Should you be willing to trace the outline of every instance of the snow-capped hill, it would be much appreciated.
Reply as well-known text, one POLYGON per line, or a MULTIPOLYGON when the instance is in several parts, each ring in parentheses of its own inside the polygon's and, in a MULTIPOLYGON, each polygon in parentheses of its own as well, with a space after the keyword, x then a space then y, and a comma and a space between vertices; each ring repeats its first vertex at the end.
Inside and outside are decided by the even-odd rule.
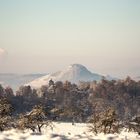
POLYGON ((94 73, 90 72, 86 67, 80 64, 73 64, 67 67, 63 70, 55 73, 44 76, 33 81, 27 84, 28 85, 33 86, 31 87, 37 88, 41 87, 43 85, 47 85, 50 79, 52 79, 54 81, 63 81, 63 82, 67 80, 73 83, 78 83, 80 81, 95 81, 93 80, 100 81, 103 77, 104 76, 94 73))

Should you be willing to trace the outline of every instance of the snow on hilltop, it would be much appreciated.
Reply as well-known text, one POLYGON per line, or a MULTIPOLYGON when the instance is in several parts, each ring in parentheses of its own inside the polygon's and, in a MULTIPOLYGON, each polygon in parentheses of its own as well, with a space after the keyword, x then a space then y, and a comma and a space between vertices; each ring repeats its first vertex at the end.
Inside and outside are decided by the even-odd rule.
POLYGON ((50 79, 52 79, 54 81, 63 81, 63 82, 67 80, 73 83, 78 83, 80 81, 95 81, 93 80, 99 81, 101 80, 103 76, 95 73, 90 72, 86 67, 80 64, 73 64, 67 67, 63 70, 52 74, 49 74, 40 78, 37 79, 25 85, 29 85, 33 87, 38 88, 42 86, 43 85, 47 85, 50 79))

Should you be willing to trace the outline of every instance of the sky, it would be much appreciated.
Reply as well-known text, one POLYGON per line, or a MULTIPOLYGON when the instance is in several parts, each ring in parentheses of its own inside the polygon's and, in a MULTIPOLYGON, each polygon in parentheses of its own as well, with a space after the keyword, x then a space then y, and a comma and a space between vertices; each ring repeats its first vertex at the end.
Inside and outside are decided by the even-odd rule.
POLYGON ((0 73, 51 73, 62 69, 68 65, 76 63, 83 64, 93 72, 120 77, 125 77, 129 75, 133 77, 140 76, 140 4, 140 0, 0 0, 0 73))

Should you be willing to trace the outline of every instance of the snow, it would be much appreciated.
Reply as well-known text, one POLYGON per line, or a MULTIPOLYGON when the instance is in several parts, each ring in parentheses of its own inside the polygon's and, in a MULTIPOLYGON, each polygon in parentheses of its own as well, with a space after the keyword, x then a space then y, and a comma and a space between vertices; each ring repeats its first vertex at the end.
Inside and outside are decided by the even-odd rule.
POLYGON ((49 80, 51 80, 51 79, 56 82, 57 81, 63 81, 63 82, 67 80, 73 83, 78 83, 80 81, 92 81, 96 80, 97 81, 101 80, 103 76, 95 73, 90 72, 86 67, 80 64, 74 64, 70 65, 63 70, 55 73, 44 76, 33 81, 25 85, 29 85, 35 88, 38 88, 42 86, 43 85, 48 85, 49 80))
POLYGON ((68 123, 60 122, 62 123, 56 122, 53 123, 54 127, 53 129, 49 128, 43 130, 42 134, 38 133, 32 133, 32 132, 28 130, 24 132, 14 129, 7 131, 1 132, 0 135, 0 140, 37 140, 35 139, 42 140, 140 140, 140 136, 137 135, 139 134, 132 132, 128 132, 130 133, 123 131, 122 133, 118 134, 107 134, 109 135, 100 134, 96 136, 88 131, 88 125, 84 123, 77 123, 74 125, 71 124, 73 123, 68 123))

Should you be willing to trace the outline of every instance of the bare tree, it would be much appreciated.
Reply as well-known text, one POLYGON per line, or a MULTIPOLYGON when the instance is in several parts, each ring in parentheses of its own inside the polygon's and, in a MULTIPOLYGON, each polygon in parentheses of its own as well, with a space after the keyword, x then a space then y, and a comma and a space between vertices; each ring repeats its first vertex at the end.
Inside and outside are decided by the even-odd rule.
POLYGON ((23 130, 26 129, 30 129, 34 132, 36 131, 41 132, 42 127, 45 126, 51 126, 51 121, 49 120, 48 119, 46 116, 45 112, 42 106, 40 105, 38 105, 34 107, 31 112, 26 114, 27 115, 20 115, 18 123, 18 127, 23 130))
POLYGON ((117 116, 116 111, 112 108, 110 108, 103 112, 99 112, 96 110, 97 108, 96 104, 94 107, 95 111, 92 117, 89 122, 92 124, 90 125, 89 126, 89 131, 90 131, 96 134, 99 133, 101 133, 102 132, 106 134, 107 133, 118 133, 120 129, 120 125, 118 119, 117 121, 117 116))

